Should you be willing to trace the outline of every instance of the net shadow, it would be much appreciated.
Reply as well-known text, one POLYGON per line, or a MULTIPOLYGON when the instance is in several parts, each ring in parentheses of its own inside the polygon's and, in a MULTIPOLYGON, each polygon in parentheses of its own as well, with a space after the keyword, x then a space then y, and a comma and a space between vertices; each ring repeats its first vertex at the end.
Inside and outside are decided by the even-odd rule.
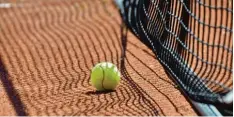
MULTIPOLYGON (((153 116, 154 115, 158 115, 158 111, 154 106, 148 99, 144 97, 144 93, 145 93, 132 79, 127 70, 125 67, 125 60, 127 60, 128 61, 126 57, 127 47, 127 31, 128 31, 124 24, 125 23, 122 23, 121 28, 121 38, 122 46, 121 61, 120 67, 121 71, 121 73, 124 79, 126 79, 127 83, 128 81, 130 85, 132 85, 133 90, 137 90, 135 91, 137 92, 139 96, 143 96, 143 97, 147 103, 146 103, 152 111, 153 116)), ((155 101, 154 104, 155 102, 158 107, 159 107, 157 103, 155 101)), ((163 111, 160 108, 158 109, 161 111, 163 111)))

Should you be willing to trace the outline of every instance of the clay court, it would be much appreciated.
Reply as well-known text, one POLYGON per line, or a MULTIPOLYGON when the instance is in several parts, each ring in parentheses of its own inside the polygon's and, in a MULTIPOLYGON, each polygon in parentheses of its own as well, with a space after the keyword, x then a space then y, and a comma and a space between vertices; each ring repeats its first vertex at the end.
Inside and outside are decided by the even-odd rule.
POLYGON ((176 115, 181 116, 188 115, 192 116, 197 114, 189 102, 166 72, 151 50, 131 33, 130 31, 124 32, 122 19, 117 8, 112 0, 41 0, 33 1, 29 0, 11 1, 9 8, 0 8, 0 76, 1 80, 0 85, 0 115, 167 115, 176 115), (120 84, 115 91, 99 93, 95 92, 95 88, 90 84, 90 71, 95 64, 106 61, 116 64, 121 72, 121 80, 120 84), (126 56, 122 57, 124 51, 126 56))

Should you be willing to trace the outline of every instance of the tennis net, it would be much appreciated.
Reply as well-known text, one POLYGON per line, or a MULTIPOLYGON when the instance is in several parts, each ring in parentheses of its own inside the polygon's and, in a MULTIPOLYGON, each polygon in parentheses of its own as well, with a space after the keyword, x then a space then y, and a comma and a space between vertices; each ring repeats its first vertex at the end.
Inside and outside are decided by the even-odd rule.
POLYGON ((232 91, 233 86, 232 73, 233 45, 232 35, 233 31, 232 27, 233 9, 233 0, 123 0, 122 16, 127 26, 140 40, 150 47, 155 54, 157 58, 175 79, 188 96, 194 100, 209 103, 224 103, 222 97, 229 92, 232 91))

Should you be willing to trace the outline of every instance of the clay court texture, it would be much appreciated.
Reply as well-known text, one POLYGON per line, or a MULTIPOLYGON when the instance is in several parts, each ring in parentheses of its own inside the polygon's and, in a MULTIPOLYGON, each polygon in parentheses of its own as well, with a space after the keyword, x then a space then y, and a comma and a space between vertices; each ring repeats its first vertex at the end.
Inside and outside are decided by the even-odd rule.
POLYGON ((22 0, 18 1, 14 0, 9 1, 0 8, 0 106, 0 115, 168 115, 198 115, 191 105, 168 75, 151 50, 147 47, 129 31, 127 31, 126 40, 121 39, 121 31, 122 21, 118 10, 115 6, 112 0, 38 0, 34 1, 28 0, 22 0), (121 80, 120 84, 115 91, 99 93, 95 92, 95 88, 90 84, 90 72, 93 66, 97 63, 107 61, 116 64, 121 72, 121 80), (123 44, 126 45, 125 58, 122 57, 123 51, 123 44))

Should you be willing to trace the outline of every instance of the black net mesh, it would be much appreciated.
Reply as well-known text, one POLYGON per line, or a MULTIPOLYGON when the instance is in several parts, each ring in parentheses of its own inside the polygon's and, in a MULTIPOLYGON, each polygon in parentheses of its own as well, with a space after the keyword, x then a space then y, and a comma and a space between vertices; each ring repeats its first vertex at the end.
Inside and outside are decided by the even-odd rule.
POLYGON ((233 82, 232 79, 232 55, 233 49, 232 33, 233 1, 231 0, 124 0, 123 4, 124 8, 123 17, 127 26, 137 37, 154 51, 157 57, 163 65, 176 80, 179 84, 192 99, 199 101, 203 101, 211 103, 218 103, 220 102, 219 98, 232 89, 233 82))

